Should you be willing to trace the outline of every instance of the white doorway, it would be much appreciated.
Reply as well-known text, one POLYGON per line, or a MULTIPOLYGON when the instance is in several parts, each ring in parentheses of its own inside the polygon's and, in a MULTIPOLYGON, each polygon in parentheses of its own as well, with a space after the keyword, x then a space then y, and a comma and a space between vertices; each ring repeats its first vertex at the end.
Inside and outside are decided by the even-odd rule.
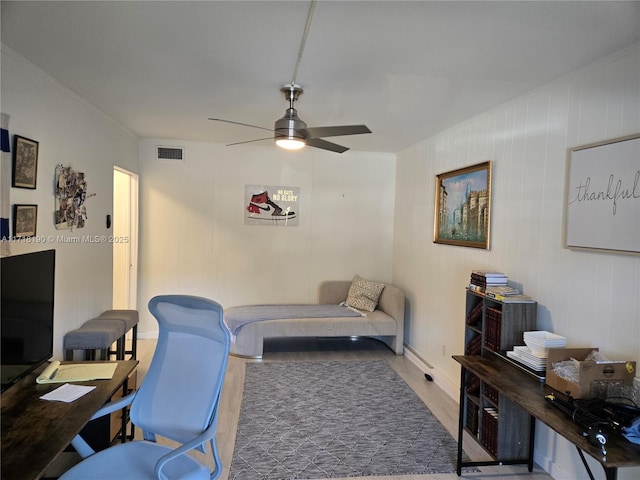
POLYGON ((113 309, 137 309, 137 257, 138 235, 138 175, 118 167, 114 167, 113 188, 113 216, 112 220, 113 244, 113 309))

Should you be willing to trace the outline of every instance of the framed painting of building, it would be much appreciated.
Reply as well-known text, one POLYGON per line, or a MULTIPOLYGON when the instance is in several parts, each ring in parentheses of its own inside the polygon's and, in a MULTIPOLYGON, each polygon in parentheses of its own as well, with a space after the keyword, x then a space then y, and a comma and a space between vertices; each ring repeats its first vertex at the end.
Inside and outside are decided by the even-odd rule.
POLYGON ((488 161, 478 164, 436 175, 436 187, 434 233, 434 243, 446 244, 485 249, 490 249, 490 222, 492 161, 488 161))

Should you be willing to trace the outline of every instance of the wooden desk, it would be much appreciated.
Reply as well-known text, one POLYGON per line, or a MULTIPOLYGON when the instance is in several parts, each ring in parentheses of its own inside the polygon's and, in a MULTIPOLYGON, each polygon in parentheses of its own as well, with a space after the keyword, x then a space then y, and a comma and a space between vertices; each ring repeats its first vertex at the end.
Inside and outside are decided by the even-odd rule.
POLYGON ((34 480, 40 478, 51 463, 69 444, 74 437, 79 433, 96 411, 104 405, 118 389, 124 385, 128 377, 138 364, 137 360, 119 361, 114 376, 111 380, 99 380, 87 382, 76 382, 80 385, 95 385, 96 389, 71 403, 56 402, 41 400, 39 397, 60 386, 60 384, 38 385, 35 381, 36 377, 44 368, 40 368, 1 394, 1 471, 3 480, 34 480))
MULTIPOLYGON (((557 408, 544 398, 546 388, 542 382, 495 355, 479 356, 453 356, 453 358, 462 365, 460 416, 458 436, 458 475, 460 476, 462 466, 468 466, 475 462, 461 463, 463 428, 463 395, 466 371, 473 373, 482 381, 490 385, 529 414, 532 419, 537 419, 576 446, 580 455, 584 452, 594 458, 603 466, 608 480, 615 480, 617 476, 617 469, 621 467, 640 467, 640 445, 636 445, 617 435, 610 434, 606 445, 607 455, 603 458, 600 448, 593 446, 583 435, 583 429, 557 408)), ((529 455, 532 457, 532 448, 529 455)))

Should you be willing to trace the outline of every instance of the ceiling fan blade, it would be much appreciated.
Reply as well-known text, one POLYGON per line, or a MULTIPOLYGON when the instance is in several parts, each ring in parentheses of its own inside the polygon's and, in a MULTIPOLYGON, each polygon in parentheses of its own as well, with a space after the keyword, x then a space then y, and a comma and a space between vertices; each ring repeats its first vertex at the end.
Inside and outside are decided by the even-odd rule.
POLYGON ((363 134, 372 133, 370 129, 365 125, 346 125, 342 126, 313 127, 305 129, 309 135, 309 138, 314 138, 336 136, 363 134))
POLYGON ((306 145, 321 149, 322 149, 338 153, 342 153, 350 149, 349 148, 318 138, 311 138, 306 140, 306 145))
POLYGON ((216 118, 207 118, 212 121, 216 121, 233 124, 243 126, 251 127, 269 131, 273 132, 273 129, 263 127, 244 123, 228 120, 216 118))
POLYGON ((231 146, 249 143, 267 140, 272 140, 275 138, 272 136, 269 137, 251 140, 246 141, 238 142, 227 144, 224 146, 231 146))

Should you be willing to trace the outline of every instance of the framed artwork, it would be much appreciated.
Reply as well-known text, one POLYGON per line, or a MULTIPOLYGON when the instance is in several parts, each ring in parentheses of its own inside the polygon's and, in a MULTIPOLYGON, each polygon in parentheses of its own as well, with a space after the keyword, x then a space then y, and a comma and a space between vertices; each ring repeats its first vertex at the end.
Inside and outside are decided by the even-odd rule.
POLYGON ((580 250, 589 250, 621 254, 640 255, 640 133, 568 149, 566 163, 564 221, 564 248, 580 250))
POLYGON ((253 185, 245 185, 244 202, 244 225, 251 225, 284 226, 299 226, 299 221, 298 215, 299 209, 299 187, 283 186, 253 185))
POLYGON ((12 187, 35 189, 36 187, 38 159, 38 150, 39 144, 38 142, 15 134, 14 139, 13 174, 12 175, 12 187))
POLYGON ((18 205, 17 203, 14 207, 14 237, 20 238, 21 237, 32 237, 36 235, 37 217, 37 205, 18 205))
POLYGON ((482 163, 440 174, 436 176, 436 187, 434 233, 434 243, 489 249, 490 245, 491 176, 492 172, 492 161, 487 161, 482 163))
POLYGON ((71 165, 65 166, 60 164, 56 166, 55 175, 55 199, 56 209, 54 215, 55 228, 59 230, 64 229, 83 228, 88 218, 86 204, 86 200, 96 195, 88 193, 88 188, 85 173, 74 170, 71 165))

